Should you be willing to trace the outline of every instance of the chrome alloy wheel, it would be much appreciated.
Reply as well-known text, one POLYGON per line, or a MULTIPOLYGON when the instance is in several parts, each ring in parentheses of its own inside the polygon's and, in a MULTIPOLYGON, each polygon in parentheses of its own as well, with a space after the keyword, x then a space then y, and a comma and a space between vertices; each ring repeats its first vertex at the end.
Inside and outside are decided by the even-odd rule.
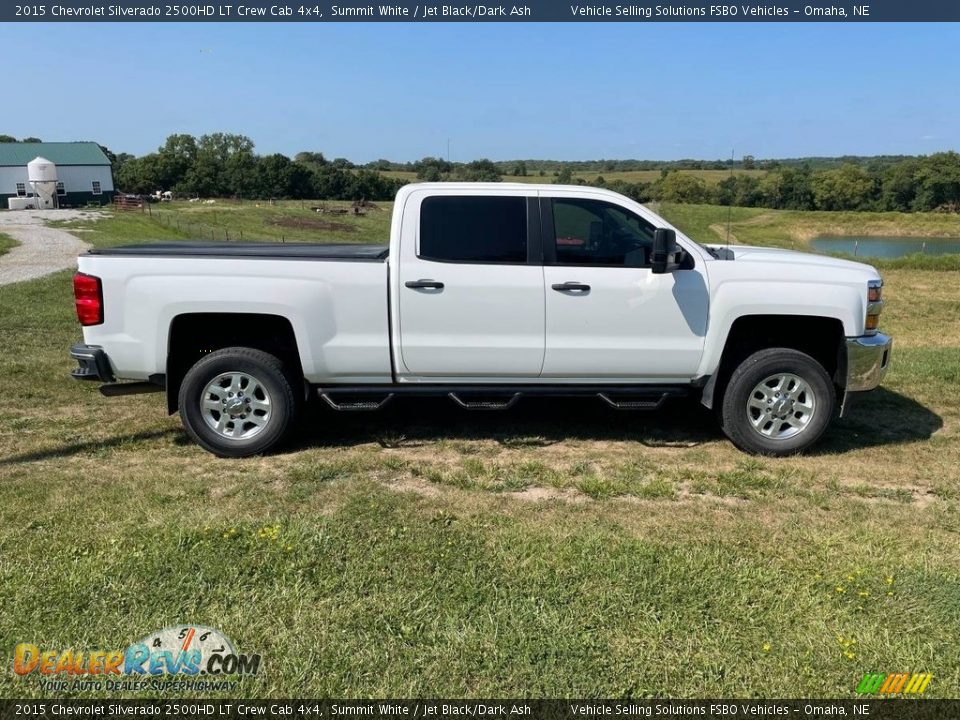
POLYGON ((752 428, 763 437, 776 440, 783 440, 794 437, 804 430, 809 424, 816 410, 816 398, 809 384, 800 376, 789 373, 779 373, 770 376, 758 383, 749 395, 746 406, 747 417, 752 428))
POLYGON ((256 377, 239 371, 219 374, 206 386, 200 399, 202 416, 207 426, 223 437, 235 440, 243 440, 253 437, 263 430, 271 420, 271 398, 263 384, 256 377))

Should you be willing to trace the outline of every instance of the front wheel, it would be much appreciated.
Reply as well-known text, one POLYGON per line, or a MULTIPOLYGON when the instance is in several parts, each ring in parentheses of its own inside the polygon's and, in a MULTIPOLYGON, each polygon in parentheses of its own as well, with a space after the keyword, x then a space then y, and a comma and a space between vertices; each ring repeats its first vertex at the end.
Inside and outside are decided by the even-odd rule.
POLYGON ((836 406, 836 394, 832 381, 821 364, 805 353, 788 348, 774 348, 756 352, 745 359, 732 375, 725 392, 721 410, 721 421, 724 432, 736 446, 746 451, 763 455, 782 456, 800 452, 818 440, 833 419, 836 406))
POLYGON ((297 405, 290 373, 278 358, 260 350, 242 347, 231 347, 211 353, 199 361, 187 372, 181 386, 178 399, 181 418, 190 437, 204 448, 221 457, 243 457, 268 451, 284 439, 292 426, 297 405))

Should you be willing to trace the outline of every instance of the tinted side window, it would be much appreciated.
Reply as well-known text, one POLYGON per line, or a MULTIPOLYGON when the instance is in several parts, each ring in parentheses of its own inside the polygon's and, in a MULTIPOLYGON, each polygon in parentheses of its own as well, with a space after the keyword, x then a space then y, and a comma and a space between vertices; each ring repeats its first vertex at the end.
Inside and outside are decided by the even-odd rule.
POLYGON ((421 205, 419 258, 452 262, 505 263, 525 264, 527 260, 527 230, 526 199, 521 197, 467 196, 436 196, 425 199, 421 205))
POLYGON ((633 267, 649 267, 654 231, 654 227, 638 216, 613 204, 598 200, 576 199, 554 199, 552 203, 556 246, 556 263, 562 265, 595 265, 633 267))

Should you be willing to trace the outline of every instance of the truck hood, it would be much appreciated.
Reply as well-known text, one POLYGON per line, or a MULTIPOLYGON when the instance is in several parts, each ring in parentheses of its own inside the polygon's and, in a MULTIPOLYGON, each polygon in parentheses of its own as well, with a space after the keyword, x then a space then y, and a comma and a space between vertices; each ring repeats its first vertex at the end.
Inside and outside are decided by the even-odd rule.
POLYGON ((872 277, 879 277, 877 270, 871 266, 866 264, 823 255, 775 248, 755 246, 734 245, 727 247, 720 246, 716 248, 722 258, 742 262, 773 263, 827 268, 852 271, 872 277))

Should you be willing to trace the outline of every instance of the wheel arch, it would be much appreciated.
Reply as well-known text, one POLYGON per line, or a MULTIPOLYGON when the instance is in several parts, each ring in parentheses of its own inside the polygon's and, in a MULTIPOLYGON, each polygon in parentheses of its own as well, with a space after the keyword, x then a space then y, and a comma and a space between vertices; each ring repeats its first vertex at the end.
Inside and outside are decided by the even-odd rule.
POLYGON ((704 385, 701 402, 706 407, 712 409, 722 402, 723 394, 733 372, 742 361, 758 350, 777 347, 794 349, 811 356, 823 366, 839 391, 844 390, 846 378, 845 332, 843 322, 835 317, 811 315, 756 314, 742 316, 735 319, 728 332, 718 366, 711 374, 704 385))
POLYGON ((167 410, 171 414, 177 411, 179 389, 188 369, 209 353, 228 347, 237 346, 254 348, 275 356, 284 362, 298 378, 303 378, 300 350, 293 326, 288 318, 274 314, 244 313, 202 312, 179 314, 172 319, 169 327, 167 347, 166 376, 167 410))

